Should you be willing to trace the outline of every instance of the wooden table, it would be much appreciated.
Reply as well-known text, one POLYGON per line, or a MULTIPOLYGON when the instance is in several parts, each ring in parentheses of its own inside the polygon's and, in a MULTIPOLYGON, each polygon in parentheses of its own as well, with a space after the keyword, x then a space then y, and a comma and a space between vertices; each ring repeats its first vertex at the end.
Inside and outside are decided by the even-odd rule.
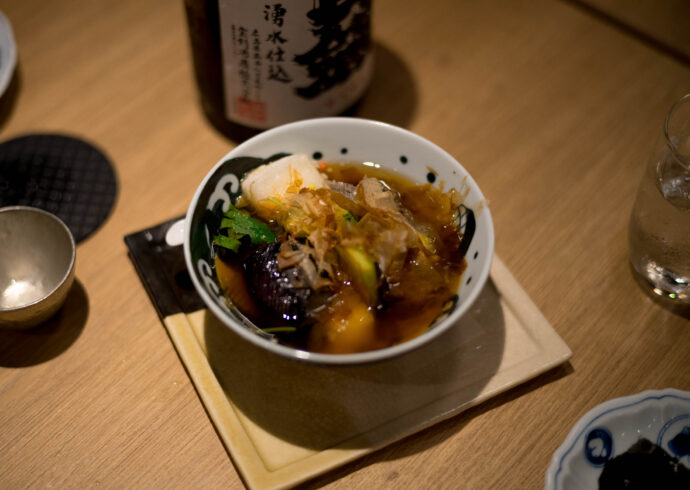
MULTIPOLYGON (((456 156, 475 177, 489 199, 497 234, 496 251, 575 354, 571 362, 444 422, 307 483, 306 488, 540 488, 552 454, 579 417, 602 401, 648 389, 674 387, 690 391, 690 322, 653 302, 635 283, 627 263, 627 221, 644 162, 670 103, 690 89, 690 69, 681 59, 610 23, 575 1, 413 1, 375 0, 373 16, 377 61, 373 82, 356 115, 402 125, 432 140, 456 156)), ((1 7, 12 23, 19 50, 19 69, 13 92, 3 100, 0 140, 35 131, 73 134, 97 144, 112 158, 119 180, 119 196, 111 216, 95 234, 78 246, 77 282, 59 318, 45 327, 23 333, 0 332, 0 487, 241 488, 243 484, 214 429, 128 257, 123 236, 184 213, 197 185, 213 163, 236 144, 219 134, 205 121, 197 101, 182 1, 78 1, 4 0, 1 7)), ((683 52, 687 38, 677 41, 683 52)))

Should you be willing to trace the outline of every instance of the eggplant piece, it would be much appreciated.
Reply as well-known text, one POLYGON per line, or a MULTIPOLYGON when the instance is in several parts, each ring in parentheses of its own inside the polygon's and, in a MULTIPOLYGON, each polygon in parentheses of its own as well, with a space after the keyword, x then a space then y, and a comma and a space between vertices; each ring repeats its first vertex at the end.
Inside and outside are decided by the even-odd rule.
POLYGON ((302 283, 299 269, 292 267, 279 271, 277 258, 281 244, 277 242, 258 249, 247 258, 243 264, 249 285, 255 295, 262 304, 276 314, 284 321, 292 325, 301 325, 307 318, 308 308, 313 291, 309 288, 296 286, 302 283))

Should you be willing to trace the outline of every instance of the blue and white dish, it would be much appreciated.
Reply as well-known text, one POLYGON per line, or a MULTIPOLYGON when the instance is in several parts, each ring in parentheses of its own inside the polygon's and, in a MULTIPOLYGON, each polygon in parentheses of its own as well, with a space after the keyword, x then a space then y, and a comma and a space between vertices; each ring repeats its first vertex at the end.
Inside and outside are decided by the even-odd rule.
POLYGON ((610 400, 592 409, 577 422, 564 441, 554 454, 546 474, 545 490, 578 490, 597 488, 599 476, 606 462, 624 453, 641 438, 645 438, 660 447, 690 469, 690 392, 673 389, 645 391, 635 395, 610 400))
POLYGON ((494 246, 494 234, 492 218, 483 194, 469 173, 449 154, 431 142, 407 130, 384 123, 357 118, 336 117, 311 119, 283 125, 261 133, 241 144, 227 154, 212 168, 198 188, 186 216, 184 249, 186 263, 196 289, 212 313, 240 336, 269 351, 292 358, 328 364, 354 364, 385 359, 411 350, 429 341, 454 324, 468 310, 488 279, 494 246), (244 318, 238 310, 228 303, 221 289, 213 267, 212 237, 204 218, 208 210, 227 210, 228 203, 234 203, 241 192, 240 182, 244 174, 259 165, 285 155, 299 153, 310 155, 316 160, 335 162, 365 162, 391 170, 417 182, 443 186, 444 190, 455 188, 466 195, 460 226, 464 233, 463 247, 467 263, 457 298, 427 332, 409 341, 380 350, 351 354, 324 354, 304 351, 274 342, 244 318))

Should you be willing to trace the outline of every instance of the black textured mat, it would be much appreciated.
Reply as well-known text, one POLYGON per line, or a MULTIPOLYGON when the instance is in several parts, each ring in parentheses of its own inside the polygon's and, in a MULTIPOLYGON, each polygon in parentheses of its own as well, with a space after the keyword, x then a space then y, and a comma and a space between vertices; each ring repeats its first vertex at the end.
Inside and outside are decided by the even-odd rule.
POLYGON ((129 250, 130 256, 140 276, 161 319, 180 312, 189 313, 206 308, 205 304, 194 288, 192 281, 187 270, 181 244, 171 244, 167 242, 166 235, 169 229, 185 217, 181 216, 144 230, 126 235, 124 240, 129 250))
POLYGON ((76 241, 80 242, 94 232, 108 218, 116 199, 118 186, 115 172, 108 158, 90 143, 73 137, 55 134, 31 134, 0 143, 0 206, 21 205, 37 207, 52 213, 62 219, 72 232, 76 241))

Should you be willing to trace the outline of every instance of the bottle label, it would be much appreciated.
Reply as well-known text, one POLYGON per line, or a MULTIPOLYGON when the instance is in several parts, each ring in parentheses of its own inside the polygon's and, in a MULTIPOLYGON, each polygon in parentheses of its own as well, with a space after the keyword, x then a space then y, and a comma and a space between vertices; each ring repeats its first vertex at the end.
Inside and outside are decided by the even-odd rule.
POLYGON ((235 0, 219 0, 219 13, 226 118, 244 125, 262 129, 301 119, 339 114, 360 98, 369 83, 373 69, 370 17, 371 0, 282 0, 278 2, 235 0))

